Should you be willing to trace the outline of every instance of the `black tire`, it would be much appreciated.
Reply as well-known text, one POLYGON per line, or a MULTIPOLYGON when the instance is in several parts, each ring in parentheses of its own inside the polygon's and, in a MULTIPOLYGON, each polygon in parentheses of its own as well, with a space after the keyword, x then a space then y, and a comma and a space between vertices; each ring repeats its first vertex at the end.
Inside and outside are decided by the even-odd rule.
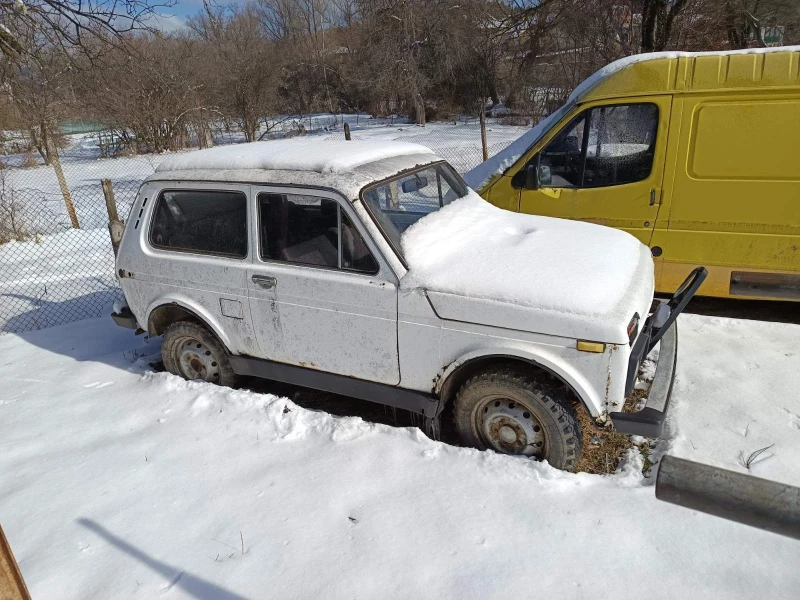
POLYGON ((188 380, 203 380, 225 386, 235 387, 239 379, 232 369, 226 350, 213 333, 203 325, 190 321, 178 321, 168 326, 163 335, 161 345, 163 362, 167 371, 188 380))
POLYGON ((463 443, 481 449, 492 449, 501 453, 526 455, 546 460, 554 467, 565 470, 573 470, 582 454, 580 427, 575 412, 565 391, 552 382, 539 380, 517 369, 497 366, 476 374, 465 382, 458 392, 454 408, 454 417, 456 428, 463 443))

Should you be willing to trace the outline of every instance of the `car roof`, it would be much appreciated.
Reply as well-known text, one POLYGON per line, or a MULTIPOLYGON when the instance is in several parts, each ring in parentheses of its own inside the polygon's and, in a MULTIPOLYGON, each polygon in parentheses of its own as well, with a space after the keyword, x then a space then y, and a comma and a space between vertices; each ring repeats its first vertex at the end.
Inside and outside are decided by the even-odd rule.
POLYGON ((179 154, 166 158, 146 181, 203 181, 317 187, 337 190, 351 200, 355 200, 363 187, 407 170, 443 160, 422 145, 391 141, 346 141, 306 138, 233 145, 179 154))

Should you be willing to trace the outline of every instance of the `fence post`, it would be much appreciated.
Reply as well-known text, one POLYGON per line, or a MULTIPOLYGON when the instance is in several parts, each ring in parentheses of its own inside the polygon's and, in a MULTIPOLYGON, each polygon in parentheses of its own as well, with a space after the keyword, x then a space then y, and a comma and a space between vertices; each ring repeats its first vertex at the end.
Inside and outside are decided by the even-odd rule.
POLYGON ((70 218, 72 227, 75 229, 80 229, 80 227, 77 216, 68 186, 61 165, 57 150, 53 149, 49 156, 50 156, 56 175, 65 203, 68 214, 70 218))
POLYGON ((4 533, 0 526, 0 598, 11 600, 31 600, 28 590, 4 533))
POLYGON ((345 122, 344 125, 345 140, 350 141, 351 139, 351 135, 350 128, 349 124, 345 122))
POLYGON ((109 229, 114 256, 117 256, 119 246, 124 229, 124 223, 119 220, 114 196, 113 185, 110 179, 102 179, 102 187, 109 219, 109 229))
POLYGON ((481 106, 480 117, 480 129, 483 161, 488 160, 488 150, 486 134, 486 125, 485 108, 481 106))

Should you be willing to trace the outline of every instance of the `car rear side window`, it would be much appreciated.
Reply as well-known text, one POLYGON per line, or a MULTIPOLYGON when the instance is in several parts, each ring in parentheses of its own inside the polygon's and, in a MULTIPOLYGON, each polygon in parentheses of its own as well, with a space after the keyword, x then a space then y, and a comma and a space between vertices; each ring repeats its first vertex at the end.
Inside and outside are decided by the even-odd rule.
POLYGON ((173 190, 165 190, 159 195, 155 208, 150 234, 151 245, 158 248, 178 251, 203 253, 238 258, 246 258, 248 246, 247 225, 247 199, 245 193, 230 191, 173 190))
POLYGON ((321 267, 326 267, 366 273, 377 273, 378 265, 360 234, 336 201, 328 198, 298 194, 260 193, 258 197, 260 226, 260 253, 263 260, 274 260, 321 267))

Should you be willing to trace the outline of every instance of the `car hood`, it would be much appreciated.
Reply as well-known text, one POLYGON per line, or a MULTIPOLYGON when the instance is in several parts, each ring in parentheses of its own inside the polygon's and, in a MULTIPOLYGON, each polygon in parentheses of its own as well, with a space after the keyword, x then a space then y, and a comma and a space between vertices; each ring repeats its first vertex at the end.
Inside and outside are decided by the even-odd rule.
POLYGON ((467 196, 422 219, 404 233, 402 243, 409 271, 400 284, 402 288, 424 290, 438 316, 444 319, 608 343, 628 343, 627 326, 635 313, 644 318, 652 300, 654 289, 654 268, 649 249, 628 233, 593 224, 510 212, 495 208, 472 192, 467 196))

